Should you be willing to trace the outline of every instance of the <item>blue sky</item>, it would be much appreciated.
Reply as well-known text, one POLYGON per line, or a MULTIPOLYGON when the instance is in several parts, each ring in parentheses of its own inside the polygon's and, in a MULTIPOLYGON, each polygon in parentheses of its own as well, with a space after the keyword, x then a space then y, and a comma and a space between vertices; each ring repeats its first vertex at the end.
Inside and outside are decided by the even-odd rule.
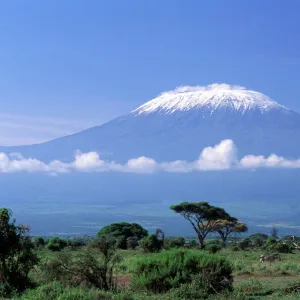
POLYGON ((241 85, 262 92, 278 102, 300 112, 300 99, 298 90, 300 75, 300 1, 296 0, 226 0, 211 0, 207 1, 189 0, 182 1, 170 0, 128 0, 90 0, 86 1, 72 0, 27 0, 5 0, 0 2, 0 99, 1 103, 0 120, 0 144, 17 144, 39 142, 86 128, 93 125, 100 124, 130 110, 154 97, 162 91, 173 89, 180 85, 205 85, 218 82, 241 85))

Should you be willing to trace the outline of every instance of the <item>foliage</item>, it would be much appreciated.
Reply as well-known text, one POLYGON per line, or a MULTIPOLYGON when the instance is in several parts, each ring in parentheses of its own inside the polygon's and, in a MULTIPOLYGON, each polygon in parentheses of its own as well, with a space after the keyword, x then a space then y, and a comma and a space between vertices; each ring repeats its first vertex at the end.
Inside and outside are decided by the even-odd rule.
POLYGON ((132 237, 136 237, 138 241, 139 240, 140 240, 148 235, 148 231, 138 224, 134 223, 120 222, 122 223, 114 223, 110 225, 104 227, 97 233, 98 237, 105 236, 105 235, 113 237, 117 240, 117 244, 118 248, 125 249, 127 248, 127 239, 132 237))
POLYGON ((168 250, 173 248, 177 248, 184 247, 185 243, 185 241, 184 237, 177 237, 175 238, 168 238, 164 240, 164 246, 163 244, 164 249, 168 250))
POLYGON ((138 239, 139 241, 138 237, 134 236, 132 237, 127 238, 126 242, 127 244, 127 249, 131 249, 134 250, 138 245, 138 239))
POLYGON ((135 289, 146 290, 156 292, 163 292, 171 289, 180 287, 183 284, 190 283, 194 280, 196 275, 200 286, 208 292, 211 293, 218 292, 224 290, 231 290, 232 286, 232 269, 231 265, 226 259, 200 251, 180 249, 174 249, 154 254, 149 254, 137 260, 132 282, 135 289))
POLYGON ((114 273, 116 264, 120 262, 120 255, 116 254, 115 240, 104 237, 100 237, 100 238, 89 244, 90 245, 80 252, 72 255, 67 252, 60 252, 56 258, 45 261, 41 266, 40 271, 41 273, 39 277, 42 278, 44 283, 51 281, 57 281, 70 286, 84 285, 88 287, 93 287, 105 290, 110 290, 115 288, 115 277, 114 273))
POLYGON ((249 238, 245 238, 241 240, 238 244, 239 248, 242 250, 246 250, 250 248, 252 248, 252 243, 250 239, 249 238))
POLYGON ((44 238, 40 236, 36 236, 33 241, 35 247, 38 248, 43 248, 45 245, 45 240, 44 238))
POLYGON ((220 219, 225 220, 230 220, 231 216, 222 208, 210 205, 208 202, 195 202, 197 203, 189 202, 184 202, 170 207, 173 211, 182 215, 185 219, 189 221, 197 235, 201 247, 204 247, 204 243, 205 239, 209 233, 214 231, 216 225, 220 219))
POLYGON ((191 240, 189 241, 188 241, 186 246, 189 248, 194 248, 198 247, 199 244, 198 244, 196 240, 191 240))
POLYGON ((49 240, 47 243, 46 248, 52 251, 60 251, 66 247, 67 246, 67 242, 64 240, 58 237, 54 237, 50 239, 49 240))
POLYGON ((25 225, 16 225, 15 220, 11 221, 11 213, 7 208, 2 208, 0 211, 0 276, 1 280, 0 289, 2 296, 8 295, 16 291, 19 292, 31 285, 28 275, 31 269, 37 264, 38 260, 37 256, 34 251, 34 246, 29 235, 29 228, 25 225))
POLYGON ((267 250, 272 252, 287 253, 292 253, 292 252, 294 248, 291 244, 287 244, 270 237, 271 238, 268 238, 266 242, 263 246, 263 248, 267 250))
POLYGON ((73 249, 75 249, 83 247, 87 245, 88 241, 84 239, 79 237, 74 237, 76 238, 72 238, 67 240, 66 241, 67 246, 73 249))
POLYGON ((214 231, 218 232, 220 236, 224 243, 225 244, 229 235, 232 233, 243 233, 248 231, 248 227, 245 223, 241 222, 240 222, 235 218, 231 217, 230 219, 226 220, 219 220, 215 226, 214 231))
POLYGON ((140 241, 140 246, 144 252, 157 252, 161 250, 163 246, 163 241, 159 239, 158 239, 157 235, 153 234, 150 234, 140 241))
POLYGON ((51 299, 56 300, 54 299, 63 300, 94 300, 98 299, 107 300, 132 300, 134 299, 129 293, 115 294, 94 289, 85 289, 81 287, 67 287, 58 282, 50 282, 35 289, 29 290, 23 294, 20 300, 47 300, 51 299))

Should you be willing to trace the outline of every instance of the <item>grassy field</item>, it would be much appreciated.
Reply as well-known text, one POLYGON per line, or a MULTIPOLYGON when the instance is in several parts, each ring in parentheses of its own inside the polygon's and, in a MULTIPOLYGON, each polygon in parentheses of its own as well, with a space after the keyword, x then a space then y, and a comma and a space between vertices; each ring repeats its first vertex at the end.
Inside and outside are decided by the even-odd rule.
MULTIPOLYGON (((238 299, 242 300, 259 299, 273 300, 286 299, 300 299, 300 250, 294 254, 281 254, 282 261, 259 263, 259 256, 264 253, 262 250, 234 251, 227 249, 223 249, 217 255, 224 257, 231 262, 234 272, 234 292, 227 295, 214 295, 211 299, 221 300, 224 299, 238 299)), ((69 291, 71 296, 59 298, 57 299, 110 299, 137 300, 141 299, 145 300, 158 299, 165 300, 170 299, 181 299, 175 297, 172 293, 160 294, 153 294, 134 292, 130 289, 130 285, 134 268, 138 259, 146 254, 138 250, 118 250, 122 260, 118 266, 116 272, 120 294, 112 295, 91 289, 88 291, 82 289, 82 293, 88 298, 72 297, 72 287, 69 291)), ((39 252, 42 259, 55 258, 59 252, 52 252, 47 250, 43 250, 39 252)), ((31 272, 34 279, 38 282, 37 273, 31 272)), ((69 254, 76 254, 79 250, 75 251, 69 251, 69 254)), ((21 299, 34 299, 24 295, 21 299)), ((193 298, 197 300, 202 298, 193 298)))

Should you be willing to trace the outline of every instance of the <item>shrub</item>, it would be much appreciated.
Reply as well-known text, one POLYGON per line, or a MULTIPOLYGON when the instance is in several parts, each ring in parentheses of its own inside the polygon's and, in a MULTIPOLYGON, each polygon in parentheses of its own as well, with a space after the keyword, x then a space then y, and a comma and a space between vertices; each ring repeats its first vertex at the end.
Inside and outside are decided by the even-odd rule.
POLYGON ((158 239, 156 235, 155 234, 151 234, 140 241, 140 246, 144 252, 157 252, 161 250, 163 245, 163 241, 158 239))
POLYGON ((189 284, 196 280, 198 283, 206 292, 211 293, 232 289, 232 266, 227 260, 216 255, 213 255, 200 251, 180 249, 174 249, 154 254, 149 254, 137 260, 132 281, 133 288, 157 292, 163 292, 171 289, 180 287, 183 284, 189 284))
POLYGON ((38 248, 43 248, 45 245, 45 241, 43 237, 39 236, 38 236, 34 238, 33 242, 35 247, 38 248))
POLYGON ((2 208, 0 211, 0 249, 1 259, 0 276, 1 280, 0 291, 1 296, 8 296, 16 292, 20 292, 32 285, 28 275, 31 269, 37 264, 38 260, 37 256, 34 251, 34 246, 29 235, 29 228, 25 225, 16 225, 15 220, 11 221, 11 213, 8 209, 2 208))
POLYGON ((41 265, 39 269, 41 273, 38 276, 42 282, 46 283, 50 281, 58 281, 63 284, 69 286, 73 286, 84 285, 88 287, 93 287, 105 290, 111 290, 115 288, 115 277, 114 273, 116 269, 116 265, 120 260, 120 256, 116 254, 115 241, 104 237, 102 237, 90 243, 84 250, 74 254, 68 252, 62 251, 53 259, 47 260, 41 265))
POLYGON ((169 250, 168 249, 184 247, 185 243, 185 239, 182 237, 178 237, 174 238, 168 238, 164 240, 164 246, 163 244, 164 249, 165 249, 169 250))
POLYGON ((67 242, 64 240, 58 237, 52 237, 48 242, 46 246, 46 248, 52 251, 60 251, 67 246, 67 242))
POLYGON ((252 244, 251 240, 249 238, 245 238, 241 240, 238 244, 239 248, 242 250, 246 250, 250 248, 251 248, 252 244))
POLYGON ((274 245, 271 248, 272 251, 275 251, 281 253, 292 253, 293 249, 290 245, 281 243, 278 243, 274 245))
POLYGON ((281 242, 276 241, 274 238, 268 238, 265 244, 264 244, 263 248, 272 252, 287 253, 291 253, 293 252, 293 248, 292 246, 288 244, 284 244, 281 242))
POLYGON ((132 250, 136 248, 138 245, 138 237, 134 236, 135 237, 131 237, 127 238, 126 242, 127 244, 127 249, 132 249, 132 250))
POLYGON ((187 245, 188 248, 194 248, 199 247, 199 243, 195 240, 190 240, 187 245))
POLYGON ((240 248, 236 245, 232 245, 230 248, 231 251, 236 252, 240 250, 240 248))
POLYGON ((217 244, 207 244, 209 245, 205 245, 205 250, 212 254, 214 254, 222 250, 222 246, 217 244))

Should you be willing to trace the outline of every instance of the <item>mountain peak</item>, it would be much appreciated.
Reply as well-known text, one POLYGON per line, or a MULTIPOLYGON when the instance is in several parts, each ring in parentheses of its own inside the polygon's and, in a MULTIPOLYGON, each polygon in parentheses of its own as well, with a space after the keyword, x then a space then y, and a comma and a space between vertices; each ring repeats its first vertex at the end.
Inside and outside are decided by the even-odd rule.
POLYGON ((229 109, 244 113, 249 110, 258 110, 262 113, 274 109, 286 109, 282 106, 261 93, 254 91, 245 89, 244 87, 225 84, 213 84, 204 87, 200 86, 185 86, 179 87, 174 90, 165 92, 131 112, 136 115, 147 114, 155 112, 170 114, 179 111, 188 111, 196 108, 208 111, 211 113, 218 109, 229 109))

